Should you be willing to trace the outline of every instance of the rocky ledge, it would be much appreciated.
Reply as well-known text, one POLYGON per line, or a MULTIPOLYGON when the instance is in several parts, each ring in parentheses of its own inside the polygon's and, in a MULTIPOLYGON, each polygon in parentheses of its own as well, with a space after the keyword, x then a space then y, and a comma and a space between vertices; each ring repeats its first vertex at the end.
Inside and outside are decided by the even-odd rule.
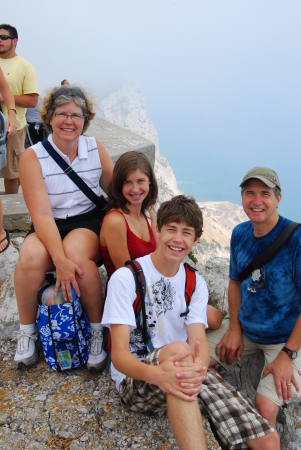
MULTIPOLYGON (((0 450, 23 449, 103 449, 107 448, 122 449, 130 448, 143 449, 178 449, 166 415, 150 417, 132 413, 122 406, 114 385, 109 376, 102 374, 89 373, 85 368, 60 374, 53 372, 45 362, 42 351, 38 362, 34 366, 21 370, 15 370, 13 363, 15 344, 10 341, 13 330, 18 329, 18 316, 13 281, 13 273, 23 237, 12 237, 12 244, 6 252, 0 256, 0 444, 0 450)), ((209 302, 220 310, 223 315, 227 314, 228 260, 223 258, 211 258, 203 265, 197 264, 198 272, 205 278, 209 291, 209 302)), ((279 414, 278 431, 281 437, 281 449, 286 450, 301 450, 301 425, 300 402, 291 404, 279 414)), ((244 362, 241 368, 236 364, 228 373, 223 374, 227 380, 254 400, 263 362, 260 356, 255 356, 244 362)), ((211 430, 208 422, 204 419, 207 443, 209 450, 220 448, 211 430)), ((105 285, 105 270, 101 267, 100 274, 105 285)))

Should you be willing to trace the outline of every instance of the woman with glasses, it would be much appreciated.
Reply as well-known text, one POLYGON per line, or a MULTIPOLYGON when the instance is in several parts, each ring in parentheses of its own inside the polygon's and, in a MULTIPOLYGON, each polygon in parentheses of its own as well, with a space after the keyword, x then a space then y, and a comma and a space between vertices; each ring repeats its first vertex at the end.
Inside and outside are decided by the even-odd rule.
MULTIPOLYGON (((45 278, 45 273, 56 268, 56 294, 60 285, 65 299, 72 300, 71 283, 79 298, 90 322, 91 330, 91 340, 89 358, 87 362, 88 369, 103 370, 107 354, 102 349, 102 328, 100 324, 103 310, 103 302, 100 276, 95 262, 99 257, 99 242, 100 224, 103 216, 100 210, 72 181, 48 153, 41 142, 26 150, 20 161, 20 179, 24 197, 32 220, 32 226, 22 245, 15 273, 15 289, 20 320, 20 331, 17 336, 18 343, 14 360, 17 367, 33 364, 37 359, 36 343, 37 337, 35 323, 37 308, 37 293, 45 278)), ((49 91, 43 99, 39 112, 43 122, 49 134, 48 141, 53 148, 94 192, 99 197, 100 188, 106 191, 112 177, 113 165, 109 155, 101 143, 94 138, 83 136, 95 114, 95 110, 92 102, 82 88, 72 87, 58 87, 49 91)))

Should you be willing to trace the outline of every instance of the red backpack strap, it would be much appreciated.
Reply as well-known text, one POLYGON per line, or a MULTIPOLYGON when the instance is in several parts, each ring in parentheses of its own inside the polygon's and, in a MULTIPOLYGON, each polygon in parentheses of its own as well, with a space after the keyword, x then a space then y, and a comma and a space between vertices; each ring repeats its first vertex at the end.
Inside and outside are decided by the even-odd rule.
POLYGON ((195 269, 187 263, 184 263, 184 267, 186 276, 185 285, 185 294, 184 292, 186 305, 186 310, 185 312, 180 314, 180 317, 186 316, 189 312, 189 307, 191 299, 192 296, 195 290, 196 284, 196 269, 195 269))

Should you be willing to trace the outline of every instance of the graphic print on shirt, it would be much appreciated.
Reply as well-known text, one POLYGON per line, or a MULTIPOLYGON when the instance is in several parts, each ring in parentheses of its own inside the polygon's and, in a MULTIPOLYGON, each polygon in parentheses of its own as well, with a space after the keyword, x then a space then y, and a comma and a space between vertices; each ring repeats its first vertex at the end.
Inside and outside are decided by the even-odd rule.
POLYGON ((148 289, 146 299, 147 300, 146 307, 146 312, 149 331, 151 339, 153 338, 158 334, 160 338, 164 336, 166 331, 165 318, 166 312, 172 310, 174 301, 175 291, 169 280, 165 279, 163 277, 159 280, 148 289))
POLYGON ((266 277, 265 266, 263 266, 259 269, 257 269, 253 271, 247 279, 248 288, 248 292, 249 291, 253 293, 256 293, 257 289, 261 289, 265 282, 266 277))
MULTIPOLYGON (((162 277, 162 278, 152 285, 147 287, 146 292, 145 302, 148 336, 152 339, 158 335, 160 338, 165 336, 167 332, 166 326, 165 316, 167 312, 172 310, 176 292, 169 280, 167 280, 162 277)), ((139 316, 137 319, 137 328, 131 332, 130 339, 130 352, 137 354, 137 350, 143 348, 143 338, 142 334, 143 324, 142 312, 141 310, 139 316)))

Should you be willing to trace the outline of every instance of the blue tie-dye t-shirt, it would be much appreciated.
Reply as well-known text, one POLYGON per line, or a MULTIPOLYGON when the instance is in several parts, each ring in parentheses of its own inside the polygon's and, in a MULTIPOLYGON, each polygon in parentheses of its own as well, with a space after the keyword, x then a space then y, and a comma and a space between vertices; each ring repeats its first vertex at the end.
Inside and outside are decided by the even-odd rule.
MULTIPOLYGON (((299 227, 287 243, 276 255, 272 260, 260 268, 256 270, 241 283, 241 306, 239 312, 239 318, 244 332, 252 341, 265 344, 275 344, 287 341, 301 311, 301 227, 299 227)), ((269 246, 290 221, 280 216, 276 226, 265 236, 258 238, 254 236, 251 221, 245 222, 235 227, 231 239, 231 250, 229 278, 238 282, 238 274, 257 256, 269 246)))

